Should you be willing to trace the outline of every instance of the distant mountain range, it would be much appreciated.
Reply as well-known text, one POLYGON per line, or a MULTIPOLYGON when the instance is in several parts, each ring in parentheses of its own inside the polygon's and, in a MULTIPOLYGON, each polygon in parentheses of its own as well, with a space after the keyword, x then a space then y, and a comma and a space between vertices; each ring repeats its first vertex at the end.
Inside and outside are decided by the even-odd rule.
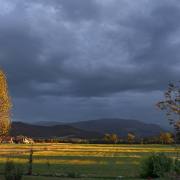
POLYGON ((47 138, 62 137, 81 138, 86 138, 88 139, 93 138, 102 137, 102 134, 98 133, 99 132, 88 131, 67 125, 62 125, 46 126, 34 125, 21 122, 13 122, 12 124, 11 131, 12 132, 10 132, 12 136, 22 135, 35 138, 47 138))
POLYGON ((137 120, 119 119, 100 119, 98 120, 94 120, 66 123, 52 122, 48 121, 44 121, 38 122, 34 124, 29 124, 21 122, 14 122, 12 123, 12 127, 11 134, 14 135, 19 135, 21 134, 26 136, 35 137, 51 138, 54 137, 67 137, 88 138, 86 139, 93 138, 97 138, 102 137, 106 133, 113 133, 117 134, 122 137, 127 136, 127 133, 131 132, 140 137, 145 137, 159 135, 159 133, 164 131, 165 130, 158 125, 154 124, 148 124, 137 120))
POLYGON ((35 138, 44 138, 63 137, 68 137, 85 138, 89 138, 87 139, 99 137, 103 136, 100 133, 91 131, 87 131, 73 127, 69 125, 64 125, 46 126, 34 125, 21 122, 13 122, 12 124, 11 131, 11 135, 15 136, 20 135, 22 135, 35 138))
POLYGON ((64 122, 52 121, 39 121, 31 124, 34 124, 32 125, 46 126, 54 126, 59 125, 68 124, 64 122))

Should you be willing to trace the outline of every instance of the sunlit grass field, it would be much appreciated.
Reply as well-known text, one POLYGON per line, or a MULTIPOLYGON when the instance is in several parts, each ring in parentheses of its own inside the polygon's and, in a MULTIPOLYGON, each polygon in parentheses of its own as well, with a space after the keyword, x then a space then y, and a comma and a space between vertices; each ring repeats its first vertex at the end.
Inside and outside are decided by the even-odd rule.
MULTIPOLYGON (((119 176, 123 176, 125 180, 126 179, 131 179, 138 178, 139 174, 140 162, 142 158, 154 152, 163 152, 167 153, 171 157, 175 156, 175 150, 173 146, 167 145, 106 145, 72 144, 36 144, 32 145, 0 144, 0 173, 3 173, 4 169, 4 164, 8 159, 12 160, 17 163, 20 163, 23 167, 24 171, 27 171, 28 163, 28 158, 30 153, 30 149, 33 148, 33 174, 44 176, 42 177, 27 177, 23 179, 30 180, 52 179, 55 180, 60 178, 51 178, 49 177, 45 178, 45 176, 58 176, 70 174, 78 174, 85 179, 91 180, 92 179, 115 179, 119 176)), ((64 180, 70 180, 70 178, 64 178, 64 180)))

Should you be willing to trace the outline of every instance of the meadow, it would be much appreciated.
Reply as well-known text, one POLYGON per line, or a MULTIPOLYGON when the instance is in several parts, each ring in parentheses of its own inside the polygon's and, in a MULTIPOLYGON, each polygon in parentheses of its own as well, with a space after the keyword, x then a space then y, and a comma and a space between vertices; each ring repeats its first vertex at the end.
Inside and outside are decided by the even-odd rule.
MULTIPOLYGON (((32 145, 12 144, 0 144, 0 173, 2 174, 4 170, 4 164, 8 159, 13 161, 22 165, 25 172, 28 167, 28 158, 30 153, 30 149, 33 148, 33 174, 36 176, 29 177, 25 177, 24 180, 55 180, 60 179, 65 180, 69 180, 74 178, 91 180, 96 179, 116 179, 122 175, 122 179, 139 179, 140 161, 145 157, 150 154, 154 152, 164 152, 171 157, 175 156, 175 150, 173 146, 167 145, 111 145, 77 144, 36 144, 32 145), (65 178, 62 176, 69 176, 65 178)), ((0 179, 3 179, 1 175, 0 179)))

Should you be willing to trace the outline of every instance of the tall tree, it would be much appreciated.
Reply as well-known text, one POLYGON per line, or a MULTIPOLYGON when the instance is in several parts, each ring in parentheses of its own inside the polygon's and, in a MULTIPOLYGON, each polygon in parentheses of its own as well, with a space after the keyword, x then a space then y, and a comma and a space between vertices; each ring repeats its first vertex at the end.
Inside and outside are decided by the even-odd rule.
POLYGON ((6 135, 9 131, 11 123, 10 116, 11 103, 10 98, 8 92, 8 88, 6 80, 6 77, 2 70, 0 70, 0 136, 2 136, 6 135))
POLYGON ((174 142, 174 140, 172 134, 168 132, 164 133, 161 133, 159 138, 160 138, 161 143, 164 144, 170 144, 174 142))
POLYGON ((116 144, 119 140, 119 139, 118 135, 114 134, 106 134, 104 135, 104 139, 107 143, 111 143, 116 144))
POLYGON ((166 112, 167 117, 170 125, 172 125, 175 131, 175 141, 177 141, 177 136, 180 132, 180 81, 175 84, 171 83, 169 84, 167 89, 164 94, 165 97, 163 101, 158 102, 157 105, 161 110, 165 110, 166 112))

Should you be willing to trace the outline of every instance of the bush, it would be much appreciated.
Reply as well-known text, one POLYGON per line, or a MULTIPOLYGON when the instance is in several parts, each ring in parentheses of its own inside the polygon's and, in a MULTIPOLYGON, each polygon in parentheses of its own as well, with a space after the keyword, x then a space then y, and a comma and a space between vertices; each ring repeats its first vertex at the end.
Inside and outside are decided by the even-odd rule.
POLYGON ((5 170, 4 174, 5 176, 5 180, 21 180, 23 175, 23 171, 21 166, 17 165, 17 164, 15 165, 13 161, 10 161, 8 160, 5 165, 5 170))
POLYGON ((180 160, 176 159, 175 158, 174 165, 174 170, 177 175, 180 175, 180 160))
POLYGON ((152 178, 163 177, 166 173, 170 172, 173 166, 173 160, 165 155, 164 153, 154 153, 142 161, 141 168, 141 177, 146 178, 150 177, 152 178))
POLYGON ((77 172, 68 172, 67 175, 67 177, 72 178, 80 178, 80 174, 77 172))

